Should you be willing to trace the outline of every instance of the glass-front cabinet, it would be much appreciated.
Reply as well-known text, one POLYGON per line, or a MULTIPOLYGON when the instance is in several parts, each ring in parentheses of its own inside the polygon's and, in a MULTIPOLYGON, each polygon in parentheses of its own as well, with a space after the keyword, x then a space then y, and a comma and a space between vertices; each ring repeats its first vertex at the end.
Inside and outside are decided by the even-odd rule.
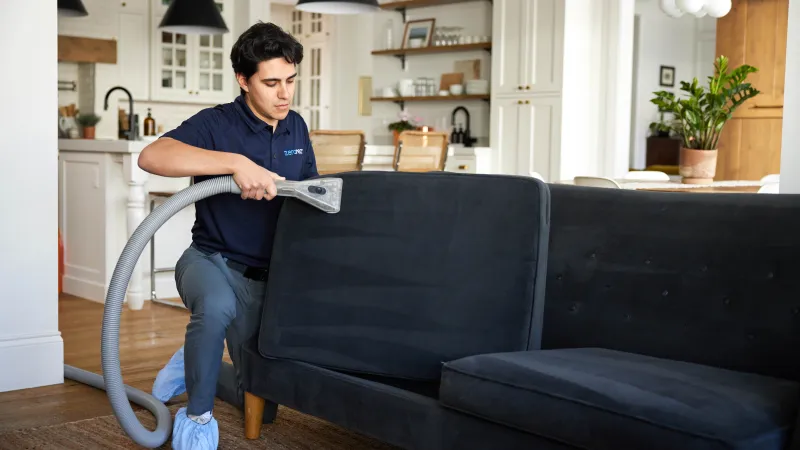
POLYGON ((292 108, 304 118, 310 131, 326 128, 330 127, 330 106, 332 86, 330 80, 331 61, 329 32, 332 22, 328 17, 318 13, 310 13, 293 10, 291 16, 290 33, 304 46, 304 60, 297 68, 298 75, 296 79, 295 92, 292 108))
MULTIPOLYGON (((233 44, 233 37, 231 33, 215 35, 199 35, 164 32, 155 25, 152 29, 152 69, 151 98, 155 101, 195 102, 200 103, 215 103, 231 101, 235 94, 235 80, 229 62, 229 50, 233 44)), ((171 0, 152 0, 152 24, 159 24, 171 0)), ((233 21, 233 0, 215 0, 229 29, 233 21)))

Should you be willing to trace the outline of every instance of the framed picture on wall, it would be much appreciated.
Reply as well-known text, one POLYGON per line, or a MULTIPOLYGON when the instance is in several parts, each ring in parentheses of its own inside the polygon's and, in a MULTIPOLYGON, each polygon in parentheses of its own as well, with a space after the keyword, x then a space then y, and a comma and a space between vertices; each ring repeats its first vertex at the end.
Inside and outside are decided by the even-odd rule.
POLYGON ((671 87, 675 87, 675 68, 671 66, 665 66, 661 65, 660 68, 660 86, 671 87))
POLYGON ((427 47, 431 45, 433 32, 435 24, 435 20, 434 18, 409 21, 405 25, 405 29, 403 39, 403 48, 416 48, 427 47))

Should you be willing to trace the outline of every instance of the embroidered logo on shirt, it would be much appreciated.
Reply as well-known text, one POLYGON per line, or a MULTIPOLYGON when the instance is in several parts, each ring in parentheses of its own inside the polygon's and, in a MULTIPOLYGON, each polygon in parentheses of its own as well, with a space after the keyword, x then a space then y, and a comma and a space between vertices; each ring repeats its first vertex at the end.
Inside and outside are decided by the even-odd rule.
POLYGON ((285 156, 300 155, 304 154, 303 153, 303 149, 294 149, 290 150, 285 150, 284 153, 285 156))

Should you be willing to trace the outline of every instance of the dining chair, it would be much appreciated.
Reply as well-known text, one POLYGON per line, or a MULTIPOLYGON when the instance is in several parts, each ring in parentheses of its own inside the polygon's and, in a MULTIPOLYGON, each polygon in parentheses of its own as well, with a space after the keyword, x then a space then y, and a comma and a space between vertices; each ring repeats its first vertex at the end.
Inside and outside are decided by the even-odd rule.
POLYGON ((758 189, 757 193, 764 194, 779 194, 779 182, 767 182, 758 189))
POLYGON ((393 161, 394 171, 405 172, 416 172, 443 171, 446 163, 449 142, 447 133, 441 132, 407 130, 400 133, 393 161))
POLYGON ((621 188, 620 184, 613 179, 605 177, 585 176, 575 176, 574 179, 574 184, 580 186, 584 186, 604 188, 621 188))
POLYGON ((623 177, 624 180, 629 181, 659 181, 670 182, 670 176, 664 172, 659 171, 645 170, 639 171, 633 170, 626 173, 623 177))
POLYGON ((365 135, 363 131, 357 130, 314 130, 309 133, 316 160, 318 173, 321 175, 362 170, 365 151, 365 135))
POLYGON ((763 177, 762 177, 760 181, 765 184, 768 183, 779 183, 780 181, 780 174, 769 174, 763 177))

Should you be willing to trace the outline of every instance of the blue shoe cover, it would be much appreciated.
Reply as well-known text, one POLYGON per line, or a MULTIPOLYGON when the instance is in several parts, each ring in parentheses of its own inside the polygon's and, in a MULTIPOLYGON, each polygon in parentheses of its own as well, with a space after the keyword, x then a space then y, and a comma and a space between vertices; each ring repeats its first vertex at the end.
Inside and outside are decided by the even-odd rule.
POLYGON ((182 346, 171 358, 165 367, 161 369, 157 375, 153 386, 152 395, 162 402, 166 402, 175 396, 183 394, 186 390, 184 360, 184 347, 182 346))
POLYGON ((219 435, 218 424, 213 415, 210 421, 205 424, 200 424, 188 418, 186 407, 182 407, 177 411, 173 427, 172 440, 172 448, 176 450, 216 450, 219 442, 219 435))

